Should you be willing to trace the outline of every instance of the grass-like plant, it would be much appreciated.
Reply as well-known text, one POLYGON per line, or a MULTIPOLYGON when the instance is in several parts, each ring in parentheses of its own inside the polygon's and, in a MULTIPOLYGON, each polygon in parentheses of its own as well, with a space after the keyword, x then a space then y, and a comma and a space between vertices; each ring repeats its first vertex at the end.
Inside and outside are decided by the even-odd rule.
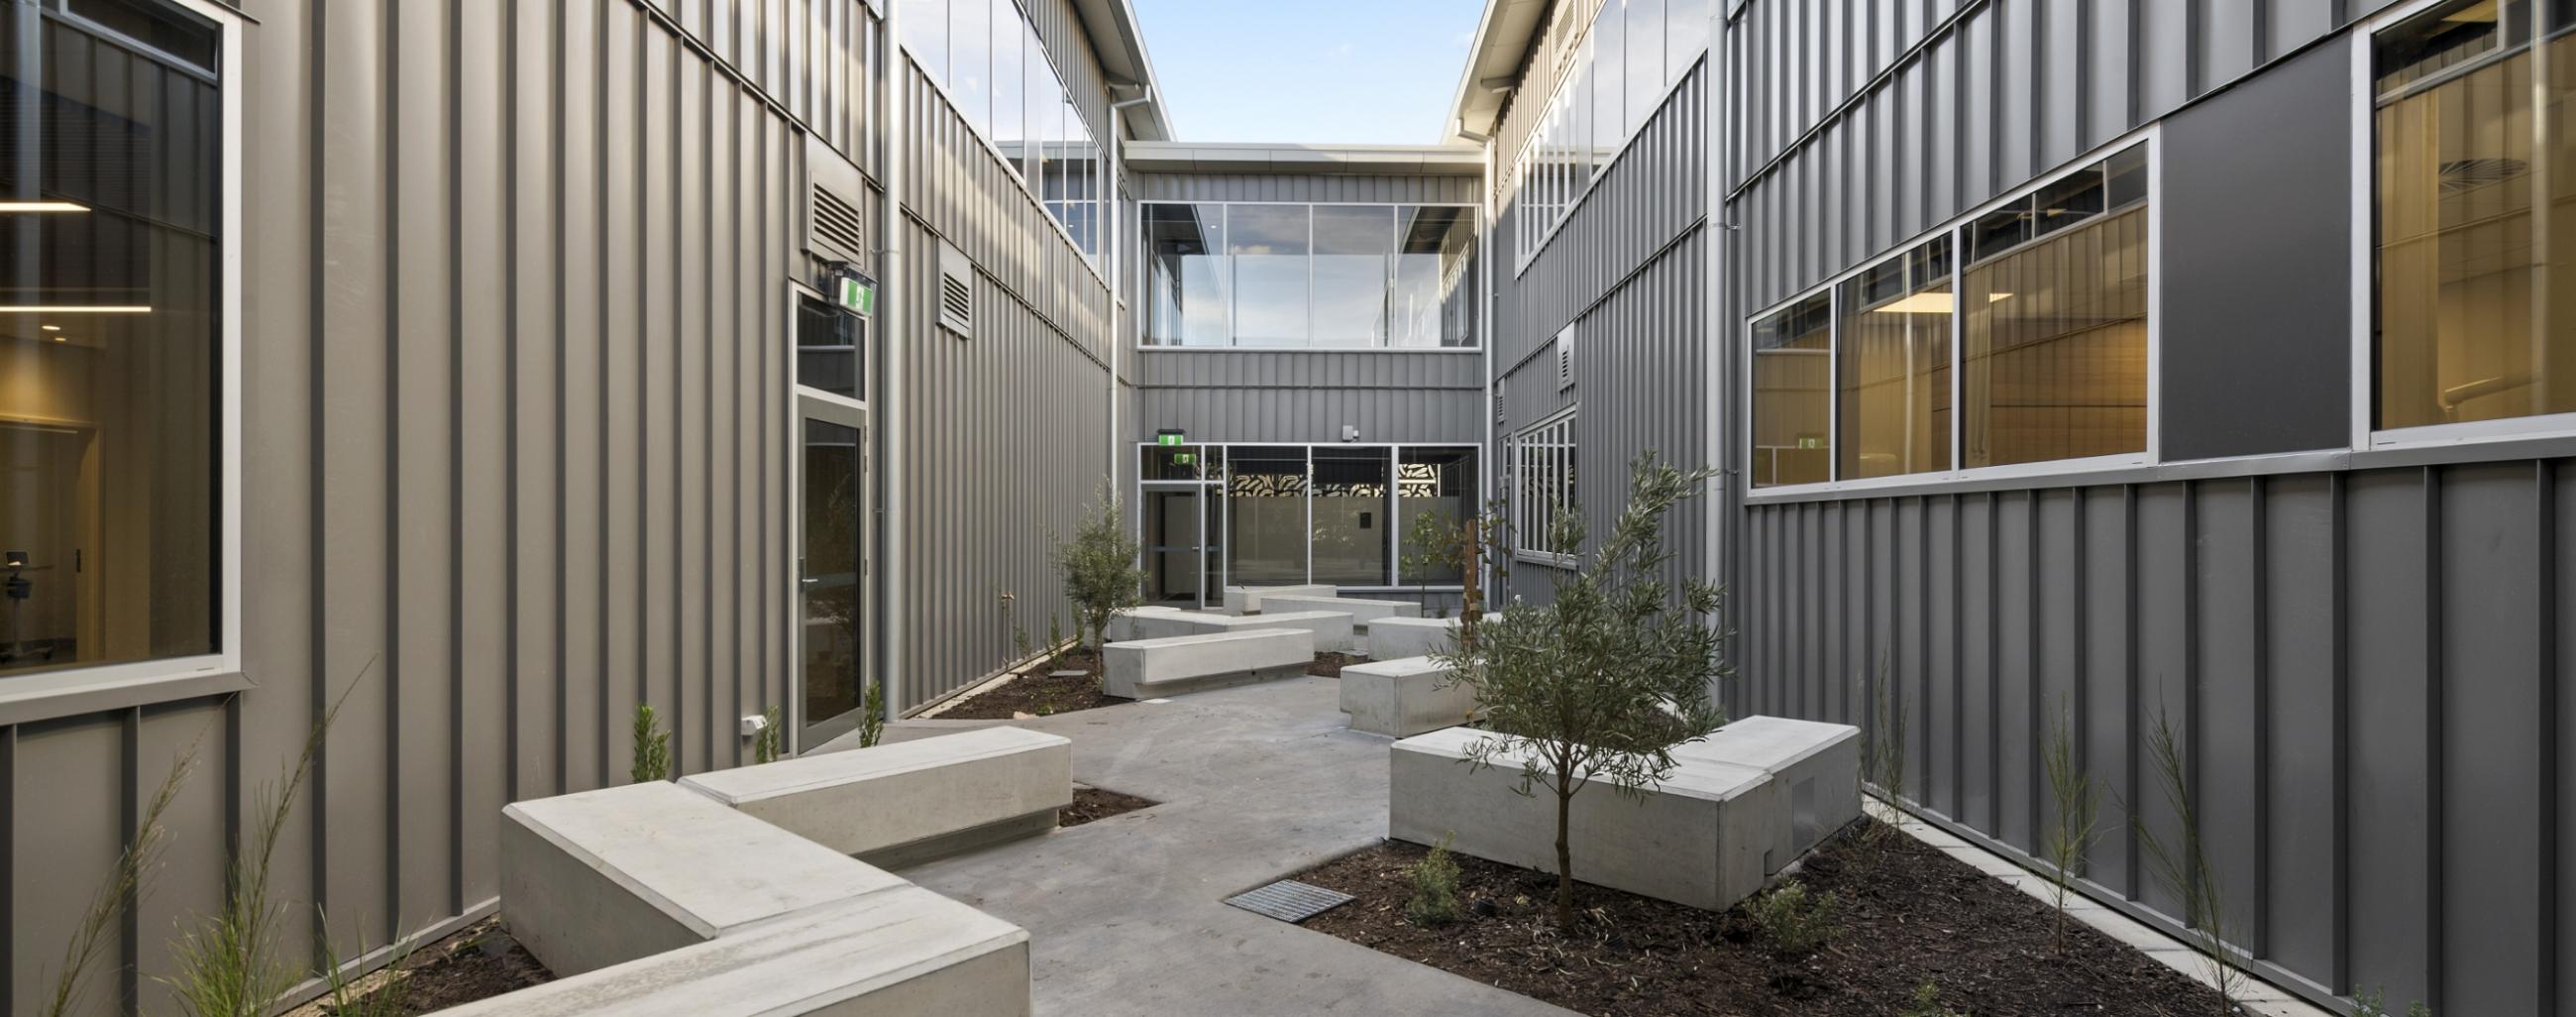
POLYGON ((1060 616, 1051 610, 1046 647, 1046 664, 1036 670, 1043 671, 1051 671, 1064 650, 1064 640, 1060 616))
POLYGON ((773 706, 763 712, 763 725, 755 735, 752 748, 755 764, 763 764, 776 761, 781 753, 783 738, 780 709, 773 706))
MULTIPOLYGON (((1875 783, 1891 809, 1897 810, 1900 823, 1905 797, 1909 793, 1906 743, 1908 726, 1906 702, 1892 679, 1889 655, 1883 651, 1876 669, 1876 683, 1871 692, 1868 749, 1863 760, 1865 781, 1875 783)), ((1857 839, 1853 857, 1865 874, 1874 871, 1905 834, 1896 822, 1868 824, 1857 839)))
MULTIPOLYGON (((1574 921, 1570 802, 1585 785, 1597 780, 1635 798, 1674 771, 1671 747, 1721 724, 1711 687, 1730 672, 1718 657, 1720 635, 1707 620, 1719 606, 1717 587, 1692 579, 1677 588, 1668 581, 1662 522, 1673 507, 1697 493, 1712 473, 1660 464, 1650 452, 1632 463, 1629 499, 1607 538, 1572 574, 1558 578, 1553 603, 1543 607, 1516 603, 1480 627, 1476 641, 1433 655, 1456 683, 1471 687, 1496 735, 1470 744, 1468 764, 1491 767, 1499 759, 1517 759, 1517 793, 1531 797, 1542 787, 1554 796, 1557 927, 1570 929, 1574 921)), ((1581 549, 1586 534, 1580 515, 1560 505, 1551 524, 1555 548, 1581 549)))
POLYGON ((1832 891, 1814 895, 1800 880, 1792 878, 1754 899, 1747 909, 1755 925, 1776 950, 1786 955, 1802 955, 1820 948, 1842 933, 1838 923, 1839 897, 1832 891))
POLYGON ((44 1017, 62 1017, 73 1012, 85 994, 89 977, 110 943, 119 917, 138 905, 146 895, 168 841, 168 832, 163 823, 164 814, 197 765, 202 733, 173 762, 150 799, 145 804, 134 837, 126 845, 106 877, 99 884, 65 948, 64 957, 38 1013, 44 1017))
POLYGON ((864 696, 858 730, 861 747, 873 747, 880 743, 884 729, 886 708, 882 681, 868 683, 864 696))
POLYGON ((1459 868, 1447 847, 1451 839, 1445 835, 1441 843, 1432 847, 1424 857, 1406 869, 1406 876, 1413 890, 1404 910, 1409 921, 1425 927, 1445 926, 1457 920, 1460 912, 1457 890, 1459 868))
POLYGON ((410 984, 406 965, 417 946, 416 940, 398 937, 394 943, 387 962, 380 970, 381 977, 353 976, 328 934, 317 937, 317 948, 323 960, 323 976, 330 1017, 407 1017, 410 1010, 410 984))
MULTIPOLYGON (((2355 992, 2352 1017, 2391 1017, 2391 1012, 2386 1007, 2384 986, 2376 986, 2371 989, 2355 992)), ((2405 1017, 2433 1017, 2433 1010, 2425 1003, 2419 1000, 2409 1004, 2405 1017)))
POLYGON ((2084 863, 2096 836, 2098 815, 2098 788, 2080 764, 2073 738, 2071 712, 2063 703, 2052 723, 2043 749, 2044 768, 2053 807, 2042 841, 2043 854, 2050 867, 2052 899, 2056 912, 2052 947, 2060 954, 2064 953, 2068 923, 2068 908, 2078 867, 2084 863))
MULTIPOLYGON (((1091 507, 1087 508, 1070 538, 1055 545, 1049 557, 1062 582, 1067 600, 1073 605, 1078 637, 1095 648, 1105 642, 1105 627, 1118 613, 1141 605, 1144 578, 1138 541, 1124 523, 1116 494, 1104 486, 1091 507)), ((1101 677, 1101 666, 1096 659, 1092 669, 1095 681, 1101 677)))
POLYGON ((375 663, 371 659, 311 728, 294 764, 284 777, 260 790, 255 817, 246 842, 235 846, 229 867, 226 896, 215 914, 201 917, 171 945, 175 974, 164 978, 184 1017, 267 1017, 302 978, 301 969, 284 955, 277 939, 286 913, 270 896, 274 853, 283 836, 297 798, 321 754, 327 734, 345 700, 375 663))
POLYGON ((648 703, 639 703, 634 711, 632 730, 632 758, 630 768, 630 781, 637 784, 670 779, 669 732, 660 725, 657 711, 648 703))
POLYGON ((2238 965, 2227 935, 2231 927, 2225 891, 2207 855, 2197 798, 2178 736, 2167 714, 2159 709, 2150 739, 2151 760, 2159 790, 2175 818, 2176 834, 2171 840, 2157 833, 2135 807, 2126 809, 2156 879, 2181 901, 2190 944, 2203 960, 2220 1000, 2219 1015, 2232 1014, 2246 976, 2238 965))

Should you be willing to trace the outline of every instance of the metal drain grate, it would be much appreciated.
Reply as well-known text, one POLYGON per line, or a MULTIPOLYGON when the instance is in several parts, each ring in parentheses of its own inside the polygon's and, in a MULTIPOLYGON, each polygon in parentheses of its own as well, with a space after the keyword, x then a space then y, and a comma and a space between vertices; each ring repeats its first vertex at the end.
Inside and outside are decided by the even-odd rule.
POLYGON ((1298 923, 1355 898, 1350 895, 1293 880, 1282 880, 1227 899, 1226 904, 1291 923, 1298 923))

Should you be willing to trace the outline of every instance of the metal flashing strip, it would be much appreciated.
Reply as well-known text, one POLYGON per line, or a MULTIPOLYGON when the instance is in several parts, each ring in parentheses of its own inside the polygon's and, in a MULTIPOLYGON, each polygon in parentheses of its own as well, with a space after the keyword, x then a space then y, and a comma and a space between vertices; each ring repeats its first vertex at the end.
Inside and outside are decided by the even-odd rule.
POLYGON ((1226 899, 1225 904, 1290 923, 1300 923, 1316 915, 1354 900, 1353 896, 1293 880, 1281 880, 1226 899))

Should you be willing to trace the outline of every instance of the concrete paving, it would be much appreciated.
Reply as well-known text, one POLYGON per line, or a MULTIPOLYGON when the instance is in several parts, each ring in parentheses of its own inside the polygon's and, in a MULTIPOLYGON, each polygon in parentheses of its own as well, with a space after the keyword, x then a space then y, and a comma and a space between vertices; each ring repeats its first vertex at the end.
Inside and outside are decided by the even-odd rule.
POLYGON ((1332 937, 1226 906, 1223 898, 1380 841, 1386 831, 1390 738, 1350 732, 1337 705, 1336 680, 1303 677, 1153 703, 1137 703, 1015 721, 905 721, 888 727, 888 740, 906 740, 1001 722, 1071 738, 1075 781, 1157 801, 1151 808, 899 872, 918 884, 1030 931, 1036 1014, 1069 1017, 1190 1014, 1267 1015, 1354 1014, 1564 1017, 1572 1012, 1332 937))

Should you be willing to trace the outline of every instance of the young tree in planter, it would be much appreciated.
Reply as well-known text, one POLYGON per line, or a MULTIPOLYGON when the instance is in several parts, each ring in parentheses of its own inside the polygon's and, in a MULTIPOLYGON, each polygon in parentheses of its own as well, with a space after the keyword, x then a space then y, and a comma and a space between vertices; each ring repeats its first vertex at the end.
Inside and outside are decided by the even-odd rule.
MULTIPOLYGON (((1123 522, 1118 499, 1104 486, 1093 507, 1088 508, 1070 540, 1055 545, 1050 560, 1063 581, 1067 599, 1073 604, 1078 637, 1096 649, 1105 643, 1105 627, 1116 613, 1142 605, 1143 570, 1139 564, 1140 546, 1123 522)), ((1096 655, 1092 669, 1094 681, 1101 678, 1102 662, 1096 655)))
MULTIPOLYGON (((1481 572, 1489 560, 1498 574, 1508 574, 1508 555, 1493 552, 1506 549, 1505 504, 1498 499, 1488 505, 1482 514, 1455 521, 1431 512, 1417 516, 1403 539, 1404 554, 1403 567, 1408 574, 1423 576, 1436 568, 1447 567, 1460 569, 1462 592, 1461 622, 1457 642, 1461 648, 1473 648, 1477 628, 1486 612, 1481 572)), ((1427 593, 1426 582, 1417 584, 1417 591, 1427 593)))
MULTIPOLYGON (((1665 574, 1673 555, 1664 548, 1662 524, 1668 511, 1694 494, 1713 473, 1661 465, 1650 452, 1632 463, 1630 498, 1606 540, 1556 585, 1553 604, 1540 608, 1515 603, 1481 627, 1472 647, 1435 655, 1456 681, 1472 687, 1498 737, 1480 739, 1471 750, 1471 766, 1492 766, 1497 759, 1521 758, 1518 793, 1531 796, 1544 787, 1556 804, 1557 926, 1572 926, 1572 853, 1569 841, 1570 802, 1588 780, 1604 781, 1632 798, 1673 773, 1672 746, 1723 723, 1710 690, 1732 670, 1719 660, 1719 635, 1708 621, 1720 602, 1717 587, 1694 580, 1675 587, 1665 574)), ((1565 505, 1553 510, 1553 547, 1580 552, 1586 536, 1583 522, 1565 505)))

